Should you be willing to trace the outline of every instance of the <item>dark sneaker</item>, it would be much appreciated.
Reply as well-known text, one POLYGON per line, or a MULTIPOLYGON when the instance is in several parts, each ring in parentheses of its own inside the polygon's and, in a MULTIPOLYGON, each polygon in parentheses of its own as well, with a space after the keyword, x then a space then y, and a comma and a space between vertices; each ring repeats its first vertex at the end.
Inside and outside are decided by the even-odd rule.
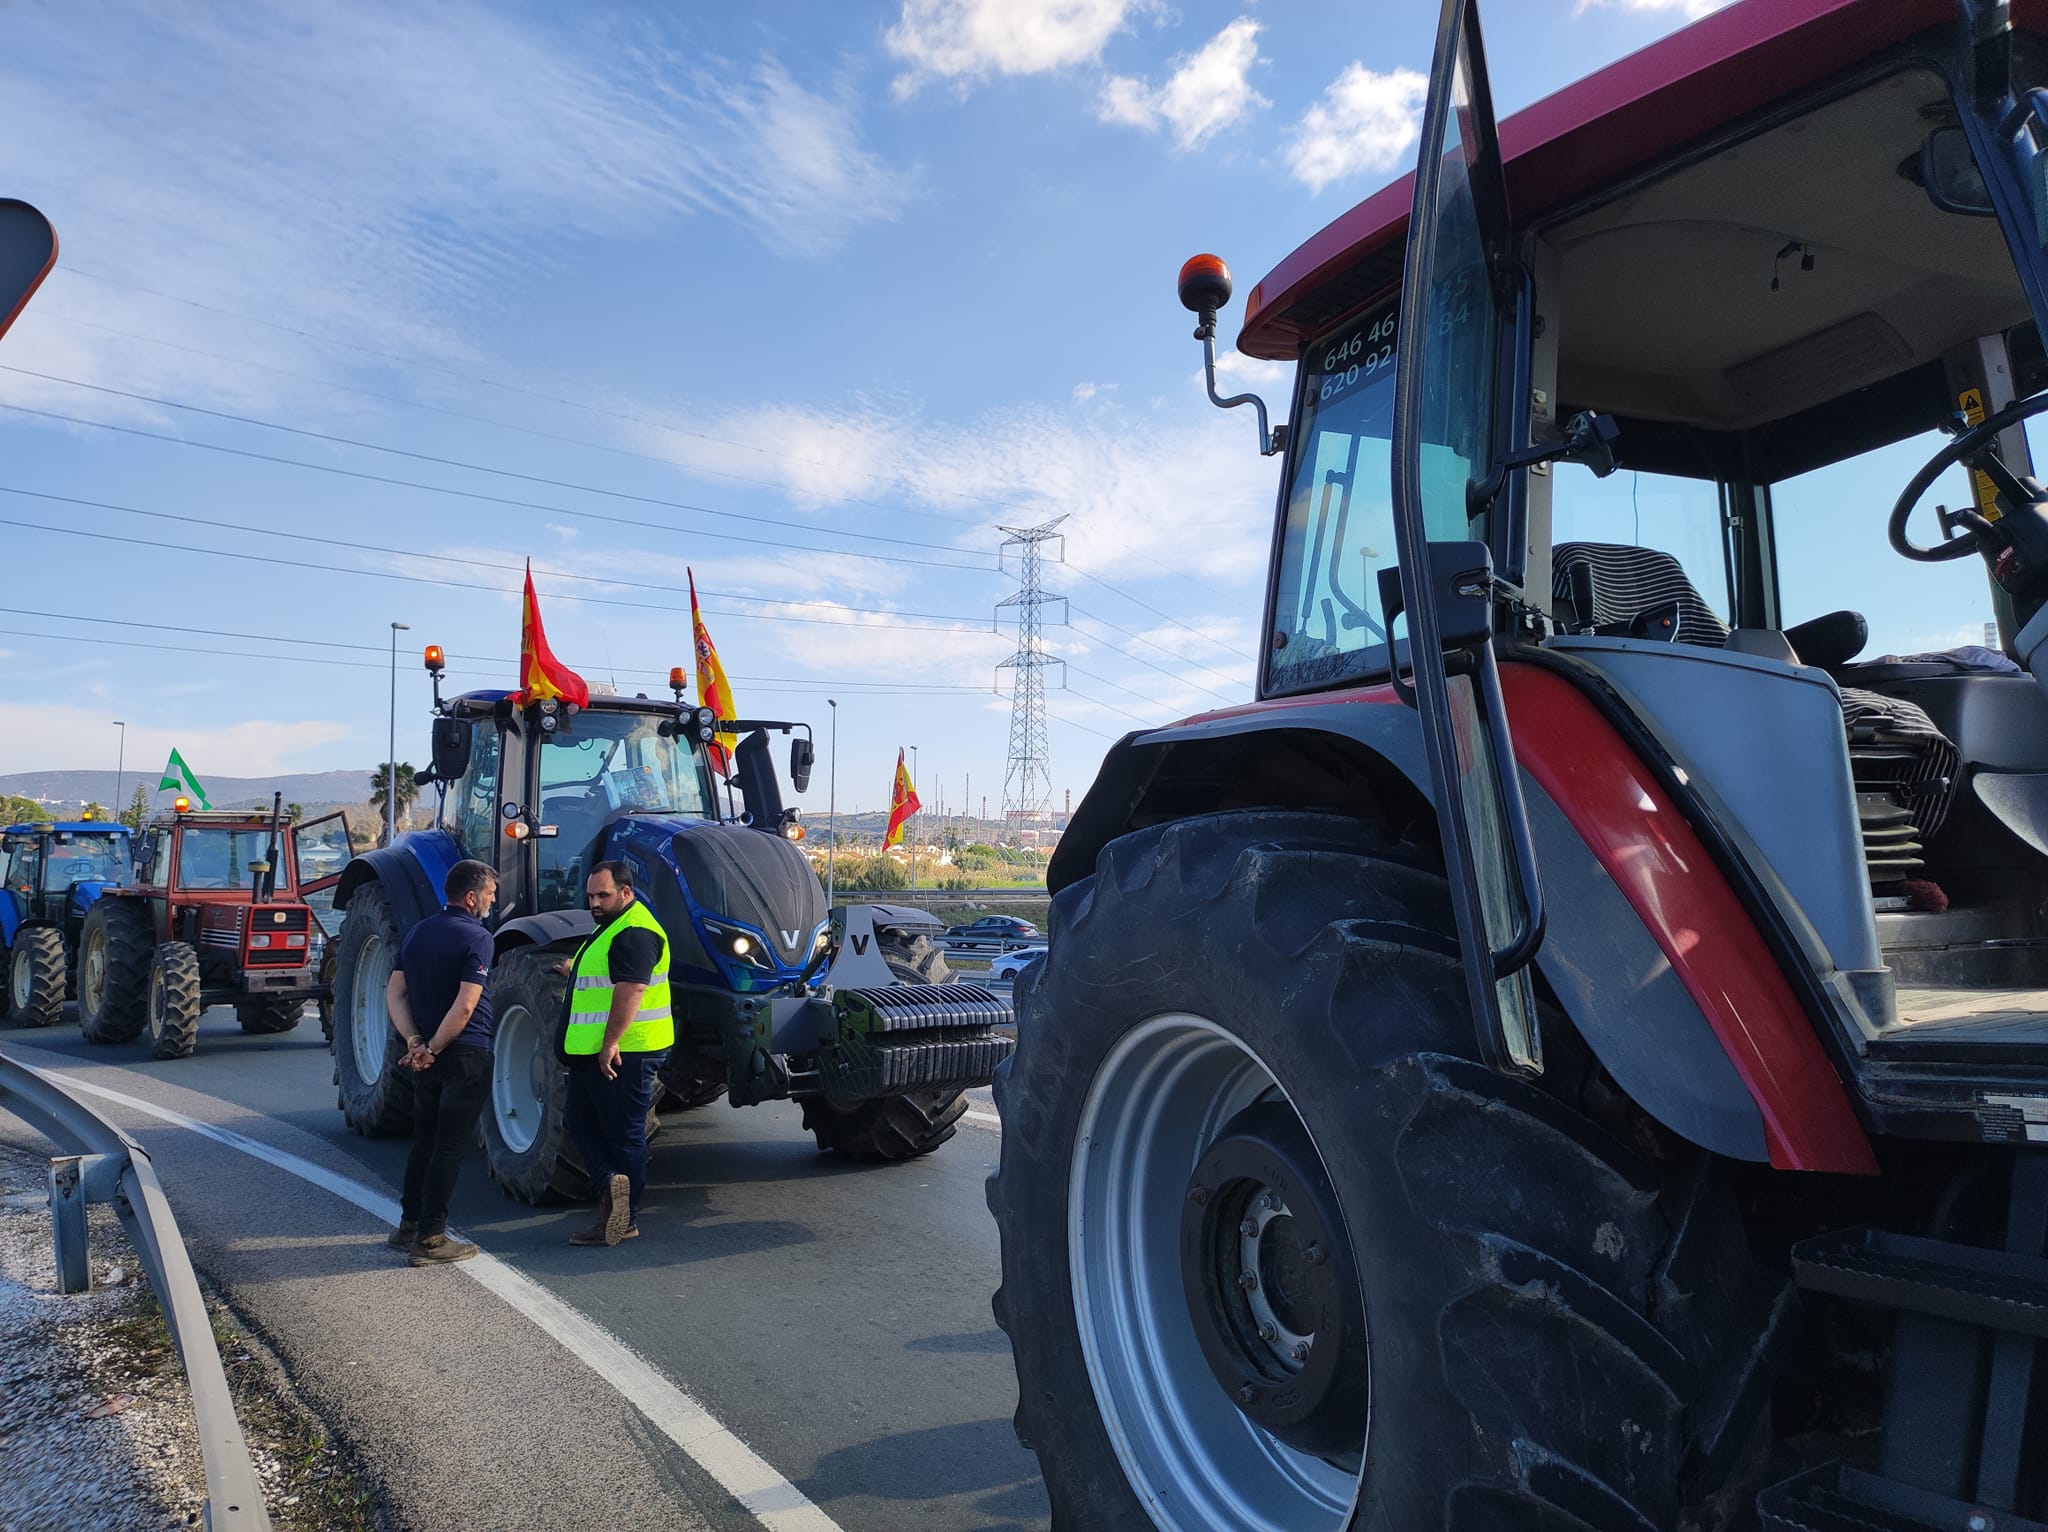
POLYGON ((417 1239, 417 1223, 413 1221, 402 1221, 391 1235, 387 1237, 385 1243, 392 1248, 409 1250, 417 1239))
POLYGON ((634 1227, 630 1197, 630 1180, 623 1174, 614 1174, 610 1179, 607 1205, 603 1208, 604 1244, 615 1245, 625 1238, 629 1229, 638 1230, 634 1227))
POLYGON ((479 1253, 476 1244, 453 1240, 444 1235, 435 1235, 415 1241, 410 1250, 410 1263, 416 1267, 452 1263, 473 1258, 479 1253))

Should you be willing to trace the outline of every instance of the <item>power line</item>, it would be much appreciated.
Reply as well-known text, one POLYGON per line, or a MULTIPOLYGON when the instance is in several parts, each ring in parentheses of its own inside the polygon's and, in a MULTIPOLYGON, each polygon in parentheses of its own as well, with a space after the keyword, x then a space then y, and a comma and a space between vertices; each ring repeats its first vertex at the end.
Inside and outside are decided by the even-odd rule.
MULTIPOLYGON (((339 435, 190 403, 12 366, 0 365, 2 371, 118 398, 317 441, 543 486, 593 494, 630 502, 706 514, 724 514, 691 503, 507 469, 339 435)), ((915 547, 928 546, 920 540, 868 534, 840 533, 845 536, 915 547)), ((894 514, 935 519, 957 528, 958 521, 932 513, 891 507, 894 514)))
MULTIPOLYGON (((0 517, 0 525, 66 536, 283 567, 505 595, 515 593, 508 588, 472 582, 390 571, 364 569, 229 550, 215 549, 0 517)), ((822 619, 733 611, 719 613, 742 620, 799 623, 814 625, 996 637, 986 629, 886 623, 840 623, 822 619)), ((676 614, 686 613, 686 607, 557 592, 552 597, 558 600, 676 614)), ((11 492, 1 485, 0 492, 11 492)))
MULTIPOLYGON (((58 503, 252 535, 270 540, 315 544, 386 557, 392 551, 387 547, 212 518, 133 507, 115 503, 0 485, 0 494, 11 494, 58 503)), ((700 592, 720 599, 744 601, 762 605, 793 607, 820 607, 863 615, 923 618, 941 622, 974 623, 979 619, 965 614, 938 614, 856 606, 820 600, 791 601, 705 587, 700 592)), ((636 581, 622 576, 592 575, 545 568, 532 571, 548 578, 673 593, 673 583, 636 581)), ((467 557, 435 555, 442 562, 523 574, 527 565, 467 557)), ((726 608, 706 608, 714 614, 748 617, 758 615, 726 608)), ((564 594, 563 599, 586 599, 564 594)))
MULTIPOLYGON (((694 463, 680 463, 673 458, 466 411, 217 352, 91 320, 50 308, 40 302, 27 313, 33 319, 54 320, 194 356, 373 400, 399 407, 581 448, 635 459, 693 475, 713 477, 787 494, 788 484, 694 463)), ((930 512, 907 511, 897 505, 853 495, 837 495, 834 502, 864 506, 897 514, 920 515, 958 526, 957 519, 930 512)), ((750 451, 767 451, 759 446, 698 433, 686 433, 710 443, 750 451)), ((778 454, 784 461, 809 463, 824 467, 835 466, 821 460, 778 454)), ((681 430, 648 422, 651 429, 681 430)))
MULTIPOLYGON (((0 400, 1 410, 212 452, 369 482, 556 515, 684 535, 685 529, 661 523, 411 480, 328 464, 322 464, 76 416, 0 400)), ((974 572, 996 572, 990 566, 790 544, 777 544, 782 552, 812 552, 834 558, 852 558, 974 572)), ((806 526, 802 523, 676 503, 676 507, 699 514, 755 524, 823 532, 828 535, 922 546, 909 540, 806 526)))
POLYGON ((1111 621, 1094 612, 1070 607, 1070 613, 1087 619, 1181 662, 1191 665, 1198 670, 1234 684, 1240 684, 1238 678, 1215 666, 1203 663, 1111 621))
MULTIPOLYGON (((1178 672, 1171 671, 1099 637, 1095 642, 1099 643, 1103 648, 1187 686, 1196 691, 1231 705, 1235 705, 1246 699, 1239 697, 1231 697, 1203 685, 1178 672)), ((1142 693, 1130 693, 1150 702, 1142 693)), ((1104 684, 1117 685, 1111 681, 1104 684)), ((1085 675, 1090 673, 1081 671, 1085 675)))
POLYGON ((1255 657, 1196 629, 1161 609, 1134 596, 1103 579, 1068 563, 1066 567, 1074 573, 1129 602, 1162 618, 1171 624, 1239 658, 1255 661, 1255 657))
MULTIPOLYGON (((595 415, 720 445, 824 467, 836 466, 822 460, 785 454, 757 444, 737 442, 632 414, 462 371, 419 357, 410 357, 241 312, 73 266, 65 266, 66 273, 258 325, 322 345, 339 346, 411 369, 423 368, 472 384, 595 415)), ((1015 503, 978 495, 962 495, 961 499, 987 505, 998 510, 1011 508, 1015 503)))

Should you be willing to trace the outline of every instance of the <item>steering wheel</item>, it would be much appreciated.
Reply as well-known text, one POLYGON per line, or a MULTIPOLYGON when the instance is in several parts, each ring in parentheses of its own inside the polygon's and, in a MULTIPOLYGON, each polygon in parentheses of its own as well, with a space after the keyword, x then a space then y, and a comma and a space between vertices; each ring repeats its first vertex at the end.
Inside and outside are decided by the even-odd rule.
POLYGON ((2003 430, 2048 411, 2048 391, 2010 405, 1945 444, 1910 480, 1893 507, 1888 525, 1888 539, 1897 553, 1917 562, 1947 562, 1976 553, 1994 552, 2003 541, 1995 536, 1994 524, 1973 509, 1952 514, 1966 529, 1951 534, 1939 545, 1927 546, 1913 542, 1908 532, 1909 517, 1928 488, 1948 467, 1990 452, 1984 470, 2008 497, 2023 493, 2030 501, 2035 495, 1998 458, 1992 443, 2003 430))

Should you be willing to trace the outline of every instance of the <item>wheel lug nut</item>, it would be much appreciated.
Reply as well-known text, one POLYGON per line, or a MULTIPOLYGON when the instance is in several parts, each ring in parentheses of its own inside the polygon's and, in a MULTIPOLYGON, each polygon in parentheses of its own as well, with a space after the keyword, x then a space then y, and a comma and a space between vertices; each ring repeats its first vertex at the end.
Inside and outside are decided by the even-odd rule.
POLYGON ((1259 1284, 1258 1277, 1254 1271, 1248 1269, 1241 1272, 1238 1278, 1238 1284, 1244 1291, 1251 1291, 1256 1290, 1259 1284))
POLYGON ((1258 1332, 1260 1339, 1271 1345, 1277 1338, 1277 1329, 1271 1322, 1261 1323, 1258 1332))
POLYGON ((1239 1403, 1247 1406, 1253 1403, 1256 1397, 1256 1391, 1252 1384, 1246 1382, 1238 1390, 1236 1396, 1239 1403))
POLYGON ((1198 1206, 1204 1206, 1209 1202, 1211 1195, 1209 1188, 1203 1185, 1198 1184, 1191 1187, 1189 1193, 1190 1200, 1198 1206))
POLYGON ((1298 1363, 1306 1362, 1310 1349, 1306 1342, 1297 1341, 1291 1346, 1290 1353, 1293 1360, 1298 1363))
POLYGON ((1239 1228, 1240 1234, 1246 1237, 1254 1237, 1258 1232, 1258 1225, 1254 1220, 1247 1218, 1240 1223, 1239 1228))
POLYGON ((1276 1195, 1269 1192, 1264 1195, 1261 1200, 1261 1205, 1266 1211, 1276 1213, 1280 1211, 1282 1205, 1276 1195))
POLYGON ((1326 1258, 1326 1253, 1323 1247, 1318 1243, 1312 1243, 1305 1250, 1306 1257, 1311 1264, 1318 1265, 1323 1264, 1326 1258))

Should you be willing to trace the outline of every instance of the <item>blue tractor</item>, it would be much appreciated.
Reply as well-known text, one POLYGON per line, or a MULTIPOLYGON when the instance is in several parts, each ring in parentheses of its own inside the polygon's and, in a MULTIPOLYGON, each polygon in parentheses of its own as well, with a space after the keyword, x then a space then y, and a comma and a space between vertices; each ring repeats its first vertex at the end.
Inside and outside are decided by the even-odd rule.
POLYGON ((80 934, 88 912, 104 890, 132 886, 134 880, 129 831, 118 823, 83 821, 22 823, 0 830, 0 988, 0 1017, 22 1027, 46 1027, 57 1023, 71 982, 80 934))
POLYGON ((677 1040, 664 1073, 661 1109, 702 1105, 724 1093, 734 1106, 795 1098, 821 1149, 873 1164, 927 1154, 955 1133, 969 1087, 986 1084, 1013 1044, 1008 1005, 980 988, 952 984, 931 938, 941 926, 924 912, 887 906, 828 907, 816 874, 800 850, 796 811, 783 808, 768 735, 792 733, 789 780, 805 791, 813 758, 807 725, 720 719, 685 702, 596 695, 582 708, 552 699, 529 704, 502 690, 440 698, 439 649, 428 650, 436 697, 430 783, 440 798, 434 827, 352 860, 335 891, 341 925, 334 957, 334 1049, 340 1108, 358 1133, 397 1133, 411 1122, 412 1091, 385 1005, 386 984, 406 930, 441 906, 445 873, 464 856, 490 862, 500 872, 490 993, 498 1030, 485 1141, 490 1174, 510 1194, 529 1203, 583 1195, 584 1175, 562 1125, 566 1075, 554 1049, 566 1016, 565 984, 553 965, 592 931, 582 888, 597 861, 621 859, 669 938, 677 1040), (719 732, 740 735, 730 785, 713 772, 708 747, 719 732))

